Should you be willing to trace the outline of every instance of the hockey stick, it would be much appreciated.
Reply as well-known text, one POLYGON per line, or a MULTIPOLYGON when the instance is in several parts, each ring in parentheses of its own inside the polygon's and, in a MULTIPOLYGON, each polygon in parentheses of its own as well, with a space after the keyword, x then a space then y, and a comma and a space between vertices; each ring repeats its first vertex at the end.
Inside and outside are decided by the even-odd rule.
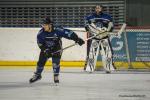
POLYGON ((124 23, 121 28, 117 33, 116 35, 120 38, 121 38, 121 34, 122 34, 126 27, 126 23, 124 23))
MULTIPOLYGON (((79 43, 75 43, 73 44, 68 46, 57 51, 50 54, 56 54, 54 53, 62 52, 62 51, 72 47, 78 44, 79 43)), ((97 34, 86 39, 85 41, 87 41, 96 37, 101 34, 105 33, 106 31, 102 32, 101 32, 97 34)))
POLYGON ((82 32, 86 32, 88 31, 82 30, 73 30, 71 31, 82 32))
MULTIPOLYGON (((124 24, 122 25, 120 30, 117 32, 108 32, 109 35, 114 35, 120 38, 121 38, 121 34, 122 34, 126 27, 126 23, 122 23, 124 24)), ((90 24, 91 27, 98 31, 101 31, 99 30, 93 26, 91 25, 90 24)))
MULTIPOLYGON (((122 25, 120 30, 117 32, 109 32, 109 35, 114 35, 120 37, 121 37, 121 35, 125 29, 126 27, 126 23, 122 23, 124 24, 122 25)), ((74 31, 81 32, 85 32, 87 31, 81 30, 71 30, 74 31)), ((101 31, 99 30, 94 27, 90 25, 90 26, 98 31, 101 31)), ((91 31, 94 33, 96 32, 91 31)))
MULTIPOLYGON (((126 27, 126 24, 124 23, 121 28, 117 33, 118 34, 111 32, 108 33, 113 34, 114 34, 118 36, 122 36, 121 35, 126 27)), ((108 31, 105 31, 101 32, 101 31, 92 26, 94 28, 99 31, 99 33, 86 39, 85 41, 87 41, 96 37, 99 36, 99 35, 104 33, 108 31)), ((62 52, 62 51, 72 47, 78 44, 79 43, 75 43, 73 44, 68 46, 57 51, 50 54, 56 54, 54 53, 62 52)))

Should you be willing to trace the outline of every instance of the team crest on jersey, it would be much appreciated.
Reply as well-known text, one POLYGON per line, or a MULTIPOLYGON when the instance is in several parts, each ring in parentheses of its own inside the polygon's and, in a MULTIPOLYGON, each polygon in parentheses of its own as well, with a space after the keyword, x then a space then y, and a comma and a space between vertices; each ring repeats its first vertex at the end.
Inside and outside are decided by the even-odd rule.
POLYGON ((57 34, 55 32, 54 37, 57 37, 57 34))
POLYGON ((103 23, 108 23, 108 21, 107 20, 103 20, 103 23))
POLYGON ((48 36, 45 38, 58 38, 57 34, 56 33, 52 36, 48 36))
POLYGON ((103 27, 103 24, 101 22, 97 22, 96 25, 96 27, 100 27, 99 28, 103 27))
POLYGON ((56 38, 58 38, 58 35, 55 33, 53 37, 56 38))

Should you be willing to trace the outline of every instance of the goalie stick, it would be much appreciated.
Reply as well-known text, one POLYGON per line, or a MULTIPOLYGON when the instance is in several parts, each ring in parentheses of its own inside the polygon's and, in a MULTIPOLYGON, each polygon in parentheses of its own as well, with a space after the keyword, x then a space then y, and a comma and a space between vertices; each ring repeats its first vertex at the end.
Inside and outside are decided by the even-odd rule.
MULTIPOLYGON (((119 31, 117 32, 109 32, 108 31, 109 35, 114 35, 120 38, 121 38, 121 34, 122 34, 126 27, 126 23, 123 23, 119 31)), ((85 32, 87 31, 81 30, 71 30, 74 31, 85 32)), ((91 27, 94 28, 95 30, 95 27, 91 27)), ((97 29, 96 29, 96 30, 100 31, 97 29)))

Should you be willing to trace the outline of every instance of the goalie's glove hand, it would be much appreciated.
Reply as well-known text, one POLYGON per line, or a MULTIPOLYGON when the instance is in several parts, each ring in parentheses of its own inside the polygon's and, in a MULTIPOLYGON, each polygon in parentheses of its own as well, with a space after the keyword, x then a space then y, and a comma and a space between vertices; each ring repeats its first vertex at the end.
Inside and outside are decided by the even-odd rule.
POLYGON ((79 38, 75 41, 75 42, 79 44, 80 46, 86 43, 85 42, 83 39, 79 38))
POLYGON ((105 27, 103 27, 99 29, 101 32, 108 32, 108 29, 105 27))

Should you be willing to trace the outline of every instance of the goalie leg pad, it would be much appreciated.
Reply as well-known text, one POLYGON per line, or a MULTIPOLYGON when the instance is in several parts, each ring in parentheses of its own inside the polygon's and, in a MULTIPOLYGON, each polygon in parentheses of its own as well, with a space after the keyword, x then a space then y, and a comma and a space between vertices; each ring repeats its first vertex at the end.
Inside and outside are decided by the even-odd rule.
POLYGON ((100 47, 101 45, 101 49, 100 52, 102 56, 102 60, 103 64, 105 70, 108 71, 114 70, 113 62, 112 57, 112 52, 108 38, 104 39, 102 39, 101 42, 100 47))
POLYGON ((86 70, 88 72, 93 72, 95 69, 96 64, 99 51, 99 49, 100 41, 98 40, 92 40, 91 47, 90 48, 89 55, 87 63, 86 70))

